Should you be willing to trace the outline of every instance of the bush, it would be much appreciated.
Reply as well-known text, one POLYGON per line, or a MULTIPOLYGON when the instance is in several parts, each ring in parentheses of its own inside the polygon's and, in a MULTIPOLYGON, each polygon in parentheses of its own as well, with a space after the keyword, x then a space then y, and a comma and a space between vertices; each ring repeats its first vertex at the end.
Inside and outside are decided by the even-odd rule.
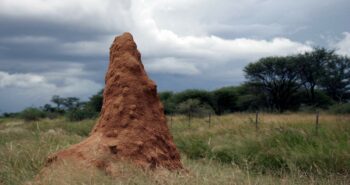
POLYGON ((235 111, 237 109, 236 106, 237 98, 236 87, 223 87, 212 92, 213 95, 214 105, 215 112, 220 115, 224 113, 227 113, 235 111))
POLYGON ((37 108, 28 108, 24 109, 20 114, 20 117, 26 121, 35 121, 45 117, 45 113, 39 109, 37 108))
POLYGON ((211 154, 213 159, 219 161, 223 163, 232 163, 235 158, 234 155, 235 155, 233 151, 234 151, 233 149, 229 148, 223 148, 221 149, 212 151, 212 153, 211 154))
POLYGON ((20 117, 20 113, 9 113, 5 112, 5 114, 4 112, 2 117, 7 118, 16 118, 20 117))
POLYGON ((189 114, 189 113, 193 116, 205 116, 209 114, 214 112, 211 106, 207 105, 209 104, 202 103, 197 99, 189 99, 177 105, 177 112, 181 114, 189 114))
POLYGON ((95 112, 99 113, 101 111, 103 102, 103 89, 96 94, 89 98, 89 100, 86 105, 87 108, 88 106, 88 109, 92 109, 95 112))
POLYGON ((164 107, 164 113, 167 114, 171 114, 175 113, 176 108, 176 104, 175 104, 173 99, 174 93, 170 91, 166 91, 164 92, 160 92, 159 95, 161 101, 164 107))
POLYGON ((332 113, 337 114, 349 114, 350 112, 350 103, 346 103, 344 104, 336 104, 330 107, 329 111, 332 113))
POLYGON ((98 113, 90 109, 75 109, 68 111, 66 114, 66 118, 71 121, 80 121, 86 119, 90 119, 95 117, 98 116, 98 113))
POLYGON ((188 89, 190 90, 187 90, 174 94, 171 98, 174 102, 177 105, 190 99, 194 99, 198 100, 201 104, 206 104, 210 106, 210 107, 214 107, 213 104, 213 98, 212 93, 209 92, 204 90, 192 89, 188 89))
POLYGON ((61 114, 57 112, 43 112, 45 113, 45 117, 49 119, 54 119, 58 118, 61 114))
POLYGON ((208 154, 210 154, 210 149, 207 143, 197 138, 187 138, 185 139, 181 139, 176 142, 178 148, 183 152, 191 159, 199 159, 207 157, 208 154))

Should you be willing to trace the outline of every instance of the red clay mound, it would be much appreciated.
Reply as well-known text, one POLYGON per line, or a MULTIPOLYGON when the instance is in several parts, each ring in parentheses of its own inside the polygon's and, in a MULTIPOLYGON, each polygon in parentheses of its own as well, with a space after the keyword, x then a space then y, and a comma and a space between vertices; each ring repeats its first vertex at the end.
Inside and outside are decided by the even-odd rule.
POLYGON ((180 157, 166 123, 166 119, 163 111, 163 107, 157 94, 156 84, 148 78, 141 60, 141 56, 131 34, 125 32, 123 35, 116 37, 110 49, 110 61, 105 80, 106 85, 103 93, 104 100, 100 118, 88 138, 78 144, 74 145, 69 148, 51 155, 48 160, 47 166, 51 166, 59 161, 66 160, 73 160, 89 166, 94 166, 99 168, 108 172, 110 166, 114 163, 122 160, 131 162, 141 167, 153 169, 161 167, 171 170, 183 169, 183 167, 180 161, 180 157))

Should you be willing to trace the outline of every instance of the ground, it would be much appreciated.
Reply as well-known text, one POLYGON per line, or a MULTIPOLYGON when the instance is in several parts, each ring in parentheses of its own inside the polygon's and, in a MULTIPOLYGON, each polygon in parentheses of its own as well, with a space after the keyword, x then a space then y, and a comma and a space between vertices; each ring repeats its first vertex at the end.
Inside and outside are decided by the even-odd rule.
MULTIPOLYGON (((208 117, 194 118, 190 120, 185 116, 168 117, 168 124, 177 146, 181 153, 183 163, 189 173, 177 173, 160 170, 156 172, 139 169, 126 162, 117 166, 121 172, 119 177, 112 178, 97 170, 81 169, 69 162, 63 165, 55 173, 44 179, 44 184, 191 184, 303 184, 350 184, 350 119, 350 115, 332 115, 325 113, 321 113, 319 119, 319 128, 316 132, 315 121, 315 114, 297 113, 275 114, 260 114, 258 121, 258 130, 255 126, 255 114, 241 113, 222 116, 211 116, 210 123, 208 117)), ((35 122, 28 122, 18 119, 0 118, 0 184, 8 185, 17 184, 35 184, 33 180, 42 168, 49 154, 67 147, 84 139, 89 133, 96 120, 87 120, 79 122, 70 122, 62 118, 50 120, 46 119, 35 122)))

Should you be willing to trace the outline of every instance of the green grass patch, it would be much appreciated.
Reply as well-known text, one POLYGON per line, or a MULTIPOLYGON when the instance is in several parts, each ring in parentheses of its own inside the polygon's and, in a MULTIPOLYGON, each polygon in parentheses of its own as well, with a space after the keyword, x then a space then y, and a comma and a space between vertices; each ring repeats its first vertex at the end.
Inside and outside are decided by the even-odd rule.
MULTIPOLYGON (((206 118, 194 118, 189 125, 186 117, 178 116, 173 117, 173 123, 170 129, 181 155, 186 168, 191 172, 189 176, 173 173, 162 176, 153 175, 149 172, 141 171, 132 167, 124 169, 131 172, 126 179, 112 179, 101 173, 93 173, 74 170, 69 171, 71 167, 63 170, 58 181, 50 181, 50 184, 80 184, 84 183, 97 184, 101 183, 106 184, 254 184, 350 184, 349 174, 350 170, 350 115, 320 115, 320 128, 316 135, 313 114, 262 114, 259 120, 259 130, 255 131, 255 126, 251 120, 254 115, 250 114, 235 114, 220 117, 213 116, 209 126, 206 118), (91 180, 83 179, 90 176, 91 180)), ((42 168, 46 159, 49 154, 79 142, 88 136, 97 120, 87 120, 76 122, 70 122, 63 118, 58 118, 53 120, 45 119, 24 123, 21 119, 0 119, 0 184, 22 184, 33 179, 42 168)))

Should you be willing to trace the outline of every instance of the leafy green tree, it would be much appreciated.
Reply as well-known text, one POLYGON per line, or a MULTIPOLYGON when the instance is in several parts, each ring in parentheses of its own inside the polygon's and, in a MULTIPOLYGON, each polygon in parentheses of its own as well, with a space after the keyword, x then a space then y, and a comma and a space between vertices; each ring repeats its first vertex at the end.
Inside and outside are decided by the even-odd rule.
POLYGON ((166 91, 164 92, 160 92, 159 95, 161 102, 163 103, 164 109, 165 114, 173 114, 175 112, 176 106, 173 99, 174 93, 170 91, 166 91))
POLYGON ((66 110, 78 109, 78 108, 84 104, 81 102, 80 102, 79 98, 73 97, 68 97, 66 98, 62 98, 63 102, 62 100, 62 105, 64 106, 66 110))
POLYGON ((324 74, 321 76, 320 81, 320 85, 322 89, 326 92, 326 94, 339 103, 343 103, 347 101, 350 97, 350 59, 347 57, 335 55, 324 63, 324 74))
POLYGON ((53 106, 49 104, 45 104, 42 108, 43 111, 46 112, 55 112, 56 109, 53 107, 51 107, 53 106))
POLYGON ((86 107, 82 108, 68 110, 65 115, 68 120, 73 121, 81 121, 81 120, 94 118, 98 116, 98 113, 86 107))
POLYGON ((213 91, 213 96, 215 111, 219 115, 225 112, 233 112, 236 108, 237 95, 236 90, 238 88, 234 87, 224 87, 213 91))
POLYGON ((62 109, 61 108, 61 104, 62 106, 64 102, 64 98, 62 98, 59 96, 58 95, 54 95, 51 100, 52 103, 56 104, 56 107, 57 111, 61 111, 62 109))
POLYGON ((195 115, 198 116, 206 115, 213 112, 213 109, 208 105, 199 101, 198 99, 186 99, 188 100, 184 101, 177 105, 177 112, 181 114, 189 114, 193 116, 195 115))
POLYGON ((89 100, 86 105, 90 109, 95 112, 100 113, 102 108, 103 102, 103 89, 101 90, 96 94, 89 98, 89 100))
POLYGON ((266 97, 255 84, 249 83, 245 83, 235 88, 237 89, 236 90, 237 96, 236 106, 238 111, 255 111, 261 109, 263 109, 268 106, 266 103, 266 97))
POLYGON ((263 58, 256 62, 250 64, 244 68, 245 76, 249 81, 250 84, 254 86, 258 89, 264 94, 266 99, 266 103, 271 110, 276 110, 282 112, 289 108, 290 108, 290 104, 294 101, 294 98, 297 93, 300 86, 298 82, 298 71, 294 69, 296 69, 296 64, 294 58, 290 56, 288 57, 269 57, 263 58))
POLYGON ((350 103, 342 103, 340 104, 334 104, 334 105, 330 107, 329 111, 332 113, 337 114, 350 114, 350 103))
POLYGON ((161 101, 165 101, 171 99, 173 97, 174 93, 171 91, 163 91, 165 92, 160 92, 159 95, 159 97, 161 101))
POLYGON ((334 102, 333 99, 330 97, 323 91, 319 89, 315 89, 315 100, 314 104, 310 105, 309 103, 310 101, 306 90, 301 88, 298 94, 297 99, 300 104, 300 108, 304 111, 315 111, 319 108, 327 109, 330 106, 335 103, 334 102))
POLYGON ((207 91, 203 90, 193 89, 189 89, 191 90, 186 90, 175 94, 173 97, 173 99, 174 103, 178 105, 179 104, 187 100, 192 99, 197 99, 200 103, 209 105, 210 107, 214 107, 213 98, 211 93, 207 91))
POLYGON ((298 64, 298 68, 297 68, 300 80, 307 93, 307 95, 309 99, 309 104, 314 105, 316 101, 315 98, 315 92, 317 88, 317 86, 319 86, 321 82, 321 78, 325 75, 325 64, 334 57, 334 50, 328 50, 324 48, 314 48, 314 50, 312 51, 297 55, 295 58, 298 64))
POLYGON ((37 108, 29 107, 31 108, 27 108, 23 110, 20 114, 21 118, 25 120, 26 121, 36 121, 40 119, 45 117, 45 113, 39 109, 37 108))

